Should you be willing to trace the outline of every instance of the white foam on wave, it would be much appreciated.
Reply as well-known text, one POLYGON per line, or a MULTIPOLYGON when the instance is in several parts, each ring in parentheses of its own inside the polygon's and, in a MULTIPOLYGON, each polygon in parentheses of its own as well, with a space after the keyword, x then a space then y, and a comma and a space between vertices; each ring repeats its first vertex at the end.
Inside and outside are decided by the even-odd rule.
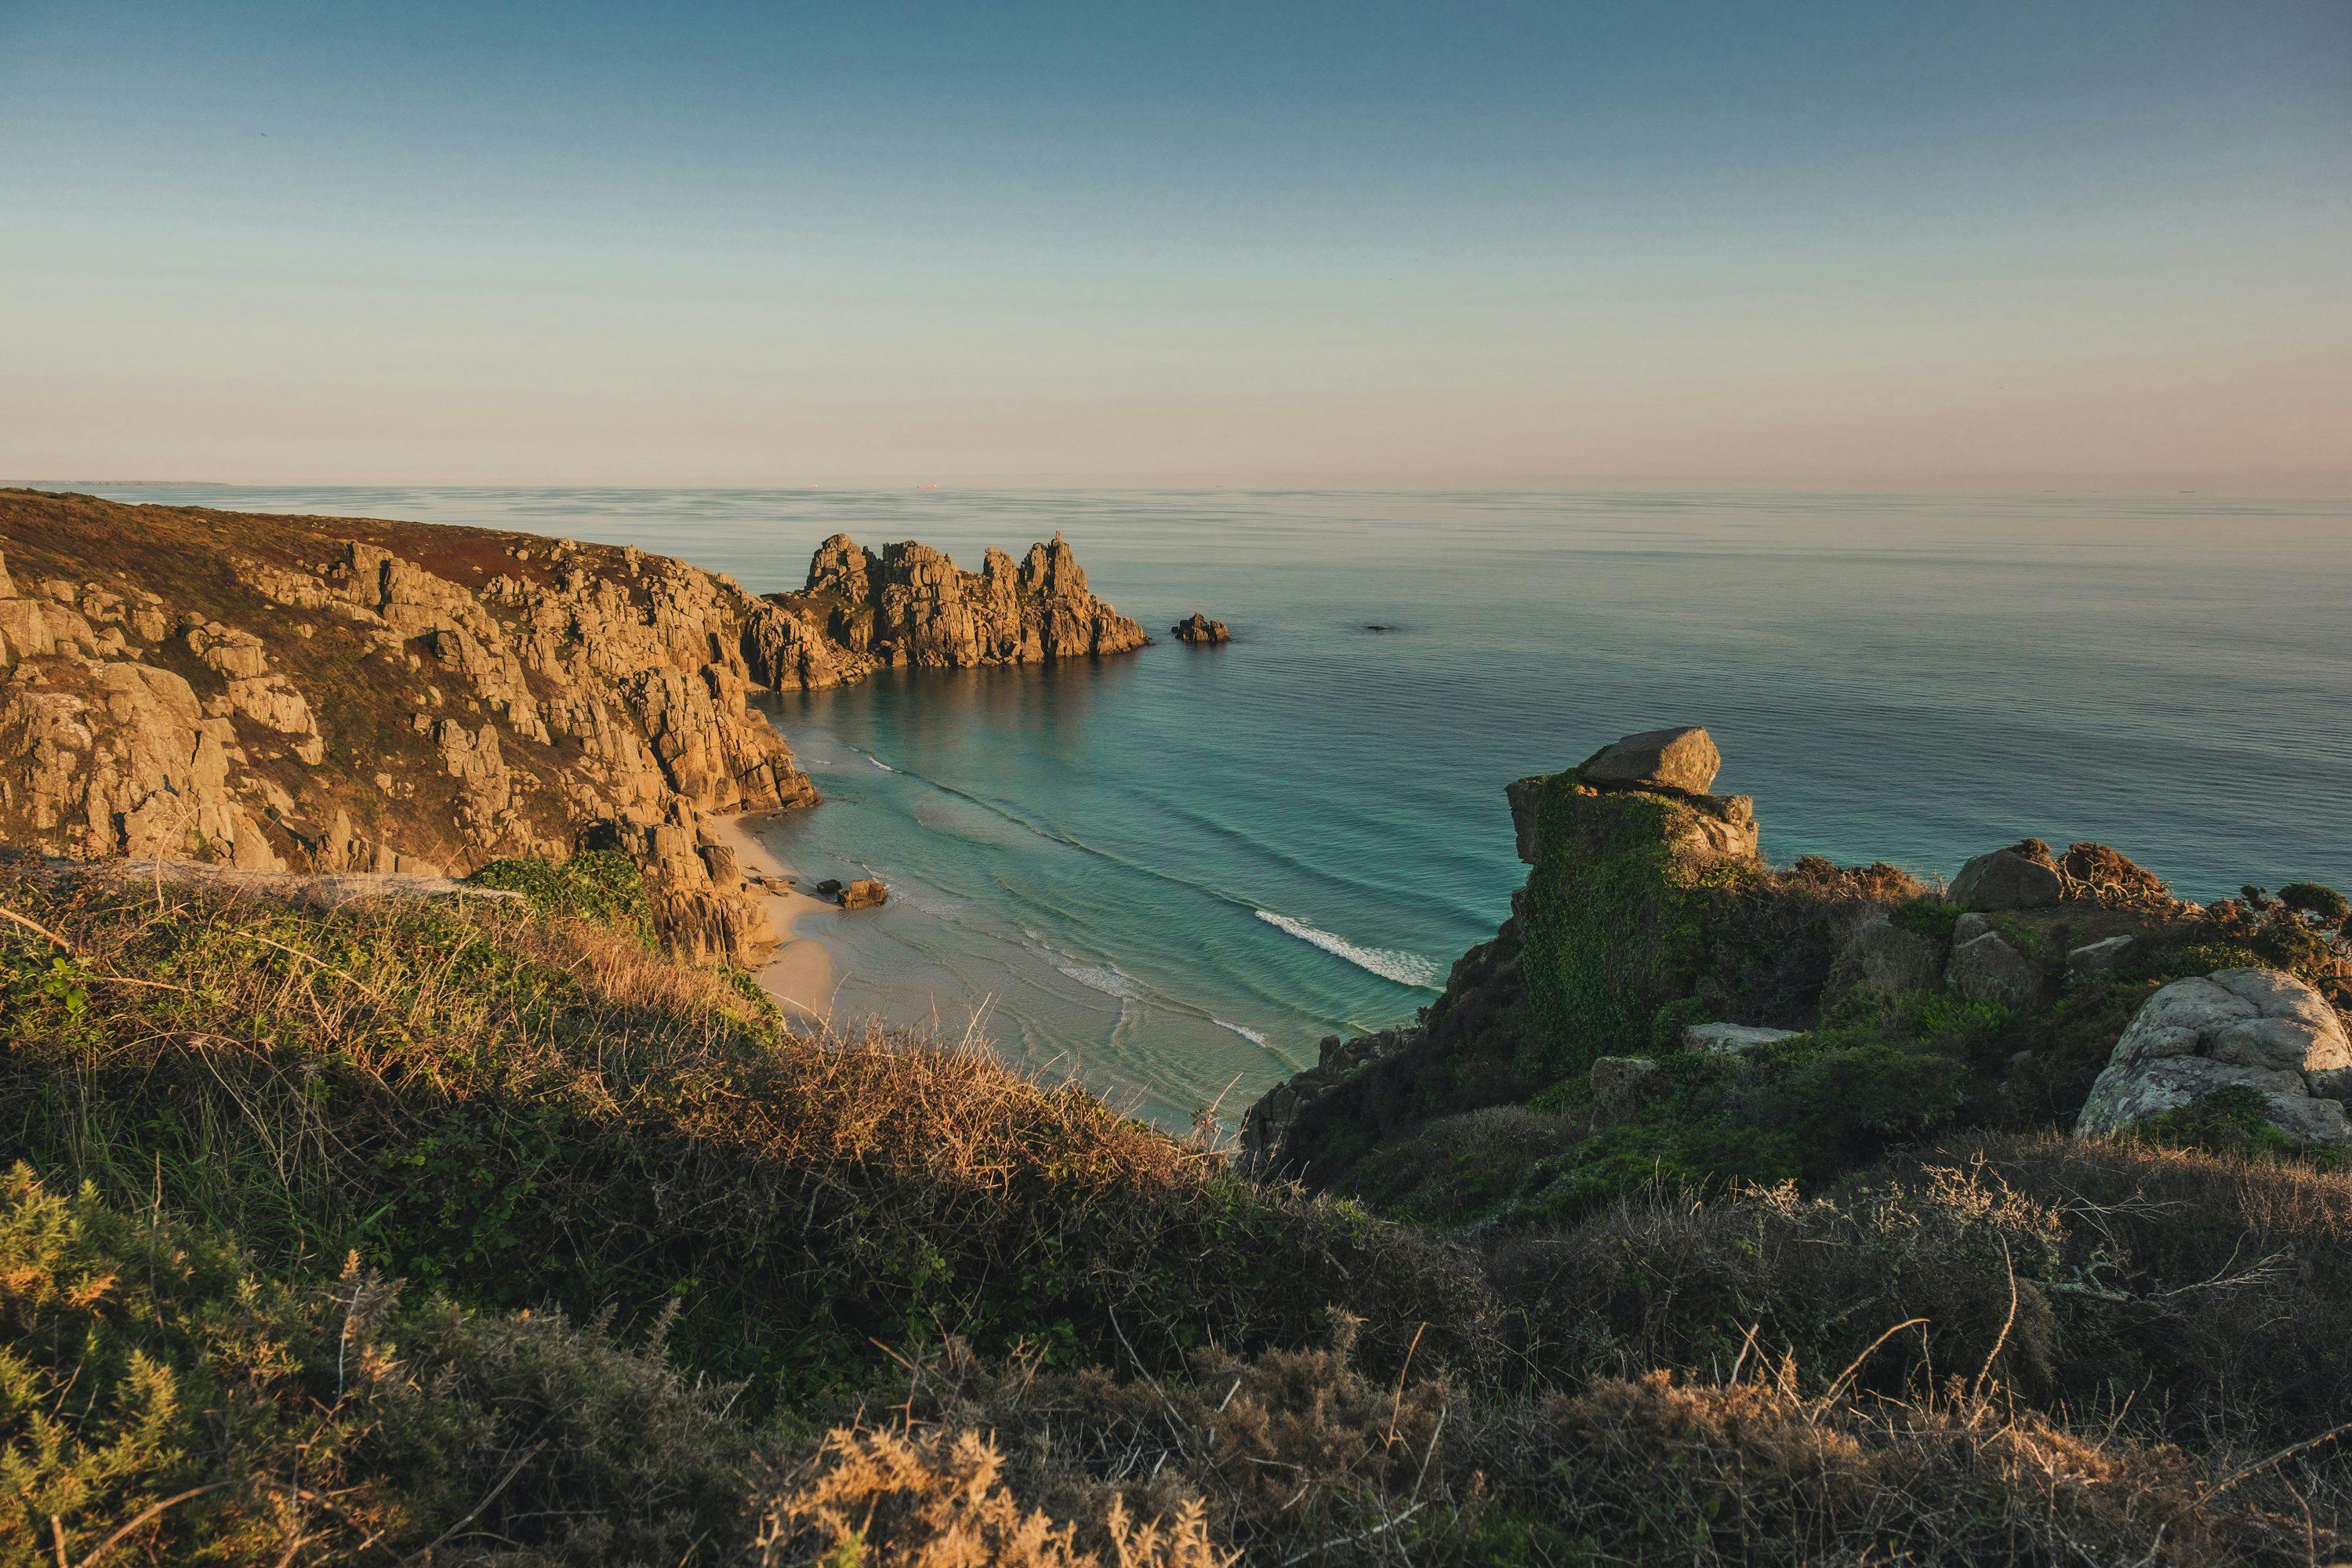
POLYGON ((1057 971, 1079 984, 1107 995, 1124 1000, 1141 1001, 1146 999, 1146 993, 1137 983, 1113 968, 1062 962, 1057 958, 1054 962, 1057 971))
POLYGON ((1213 1023, 1261 1047, 1265 1047, 1267 1043, 1265 1035, 1246 1026, 1223 1020, 1212 1018, 1213 1023))
POLYGON ((895 773, 898 771, 877 757, 870 753, 861 753, 875 767, 887 773, 895 773))
POLYGON ((1442 966, 1421 955, 1402 951, 1365 947, 1294 918, 1266 910, 1256 910, 1256 917, 1298 939, 1380 976, 1411 987, 1433 989, 1442 976, 1442 966))

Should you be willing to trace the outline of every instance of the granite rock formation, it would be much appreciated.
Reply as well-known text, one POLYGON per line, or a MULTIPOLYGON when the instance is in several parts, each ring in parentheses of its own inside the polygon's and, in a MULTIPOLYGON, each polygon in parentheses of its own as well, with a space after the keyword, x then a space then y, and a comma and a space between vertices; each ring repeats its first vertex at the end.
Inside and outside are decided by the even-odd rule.
POLYGON ((1022 562, 991 547, 980 573, 965 572, 943 552, 912 541, 888 544, 878 554, 837 533, 818 546, 802 591, 769 595, 751 613, 743 643, 755 679, 777 689, 815 689, 861 680, 877 669, 903 666, 946 668, 1038 662, 1123 652, 1146 645, 1143 629, 1092 593, 1070 547, 1058 532, 1051 542, 1033 544, 1022 562))
POLYGON ((1213 645, 1227 643, 1231 638, 1230 629, 1225 623, 1210 619, 1201 613, 1197 612, 1171 627, 1171 633, 1180 640, 1192 645, 1213 645))
POLYGON ((256 872, 459 874, 504 855, 562 855, 591 840, 628 852, 648 873, 659 925, 675 944, 698 954, 743 958, 773 940, 762 911, 706 826, 709 815, 811 804, 816 794, 782 738, 748 702, 757 602, 728 578, 642 552, 475 530, 348 519, 270 517, 110 503, 87 497, 0 490, 0 842, 83 861, 112 857, 212 863, 256 872))
POLYGON ((2260 1097, 2263 1118, 2296 1142, 2352 1150, 2344 1100, 2352 1095, 2352 1047, 2342 1019, 2315 988, 2292 975, 2268 969, 2239 968, 2172 982, 2150 996, 2119 1039, 2081 1111, 2076 1129, 2086 1135, 2115 1131, 2228 1089, 2249 1089, 2260 1097))
POLYGON ((1461 1186, 1439 1158, 1465 1120, 1507 1107, 1559 1142, 1525 1170, 1498 1154, 1486 1201, 1530 1223, 1551 1224, 1670 1162, 1713 1180, 1831 1172, 1948 1118, 2001 1127, 2072 1126, 2100 1131, 2234 1086, 2260 1089, 2273 1121, 2296 1142, 2337 1146, 2352 1074, 2342 1014, 2352 1013, 2352 938, 2326 889, 2194 905, 2112 847, 2079 842, 2060 854, 2030 837, 1971 860, 1948 895, 1888 864, 1844 868, 1811 855, 1778 868, 1761 858, 1752 804, 1712 794, 1720 759, 1703 731, 1688 728, 1629 736, 1580 767, 1507 785, 1518 852, 1531 869, 1496 935, 1456 962, 1442 994, 1411 1025, 1324 1043, 1317 1066, 1268 1091, 1244 1117, 1244 1152, 1310 1185, 1404 1204, 1461 1186), (1816 1127, 1843 1121, 1842 1144, 1823 1142, 1816 1127))
POLYGON ((1685 726, 1635 733, 1601 748, 1576 770, 1582 781, 1596 787, 1660 788, 1695 795, 1706 795, 1721 766, 1721 753, 1704 727, 1685 726))

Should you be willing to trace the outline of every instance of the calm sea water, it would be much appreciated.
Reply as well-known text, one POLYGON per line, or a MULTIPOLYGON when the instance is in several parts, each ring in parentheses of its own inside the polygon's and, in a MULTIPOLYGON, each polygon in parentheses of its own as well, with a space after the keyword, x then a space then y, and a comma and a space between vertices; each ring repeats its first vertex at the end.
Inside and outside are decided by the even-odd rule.
POLYGON ((1232 623, 1235 642, 1052 668, 911 675, 770 704, 827 800, 762 829, 784 859, 810 876, 877 874, 897 891, 884 910, 809 922, 835 956, 838 1012, 980 1028, 1022 1066, 1077 1075, 1171 1121, 1223 1096, 1228 1112, 1312 1057, 1322 1033, 1408 1020, 1462 950, 1492 933, 1520 879, 1501 790, 1507 779, 1572 763, 1620 732, 1680 721, 1706 723, 1727 757, 1719 788, 1756 795, 1768 854, 1885 859, 1947 876, 1969 855, 2026 835, 2111 841, 2199 897, 2308 876, 2352 889, 2352 502, 2164 498, 1147 492, 877 492, 106 488, 118 499, 469 522, 648 547, 731 572, 755 591, 799 584, 814 544, 839 529, 867 543, 918 537, 976 565, 982 549, 1067 532, 1097 590, 1157 633, 1194 608, 1232 623))

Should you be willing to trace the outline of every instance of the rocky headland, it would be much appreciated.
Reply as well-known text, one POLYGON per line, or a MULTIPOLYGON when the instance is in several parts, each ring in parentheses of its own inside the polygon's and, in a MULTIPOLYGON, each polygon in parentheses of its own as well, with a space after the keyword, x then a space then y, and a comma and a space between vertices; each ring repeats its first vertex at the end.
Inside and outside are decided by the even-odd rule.
POLYGON ((741 959, 773 941, 760 903, 748 896, 737 856, 710 831, 714 815, 810 805, 817 795, 774 726, 748 705, 759 603, 728 577, 638 551, 473 529, 349 519, 235 514, 15 489, 0 492, 0 842, 56 858, 205 861, 248 872, 460 874, 505 857, 564 856, 583 846, 620 849, 646 871, 660 930, 688 952, 741 959))
POLYGON ((843 533, 829 537, 815 552, 802 591, 767 595, 750 616, 745 640, 756 679, 779 689, 817 689, 860 680, 879 669, 905 666, 948 668, 1040 662, 1118 653, 1141 647, 1149 641, 1140 626, 1094 595, 1070 547, 1057 531, 1051 542, 1034 543, 1020 561, 992 546, 979 573, 964 571, 943 552, 912 541, 887 544, 879 552, 863 548, 843 533))
POLYGON ((1412 1025, 1323 1043, 1318 1065, 1270 1090, 1245 1114, 1243 1147, 1276 1167, 1406 1212, 1514 1226, 1559 1219, 1669 1173, 1695 1182, 1826 1179, 1938 1128, 2067 1128, 2086 1135, 2140 1137, 2187 1126, 2332 1160, 2352 1152, 2352 1051, 2342 1013, 2352 1002, 2352 931, 2341 896, 2308 882, 2200 906, 2174 897, 2161 879, 2107 846, 2078 842, 2062 854, 2032 838, 1975 857, 1939 888, 1886 864, 1845 868, 1811 856, 1778 868, 1764 860, 1753 802, 1710 793, 1722 759, 1705 730, 1690 727, 1630 735, 1562 773, 1519 780, 1506 790, 1528 879, 1497 935, 1457 962, 1444 993, 1412 1025), (1460 1192, 1460 1150, 1475 1146, 1475 1200, 1460 1192))

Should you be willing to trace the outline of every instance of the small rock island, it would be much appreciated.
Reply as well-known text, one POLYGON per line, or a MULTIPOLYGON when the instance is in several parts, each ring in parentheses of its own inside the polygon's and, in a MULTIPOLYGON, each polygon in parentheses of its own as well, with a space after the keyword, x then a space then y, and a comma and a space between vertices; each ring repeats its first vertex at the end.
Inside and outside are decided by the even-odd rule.
POLYGON ((1198 611, 1171 626, 1171 631, 1178 639, 1190 645, 1220 645, 1231 641, 1231 634, 1226 623, 1209 619, 1198 611))

